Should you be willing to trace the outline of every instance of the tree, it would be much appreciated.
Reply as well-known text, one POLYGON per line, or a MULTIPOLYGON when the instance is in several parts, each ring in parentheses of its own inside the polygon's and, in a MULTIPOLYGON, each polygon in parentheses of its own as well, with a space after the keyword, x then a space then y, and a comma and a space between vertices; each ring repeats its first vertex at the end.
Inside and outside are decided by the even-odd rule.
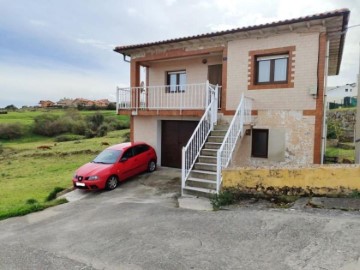
POLYGON ((11 104, 12 105, 8 105, 4 108, 7 110, 17 110, 18 109, 15 105, 11 104))

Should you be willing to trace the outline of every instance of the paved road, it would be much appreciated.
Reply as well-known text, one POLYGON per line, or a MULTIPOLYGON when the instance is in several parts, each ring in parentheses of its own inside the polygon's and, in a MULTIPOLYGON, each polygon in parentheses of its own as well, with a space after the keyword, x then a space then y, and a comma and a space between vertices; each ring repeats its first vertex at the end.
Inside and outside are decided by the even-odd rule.
POLYGON ((360 269, 360 213, 323 210, 306 210, 262 209, 255 207, 240 207, 225 211, 211 212, 190 210, 177 208, 177 202, 173 195, 177 188, 173 183, 178 180, 173 172, 168 176, 166 169, 151 175, 146 174, 121 186, 112 192, 90 193, 83 199, 23 217, 13 218, 0 222, 0 269, 80 269, 86 270, 95 269, 167 269, 244 269, 248 270, 257 269, 332 269, 351 270, 360 269))

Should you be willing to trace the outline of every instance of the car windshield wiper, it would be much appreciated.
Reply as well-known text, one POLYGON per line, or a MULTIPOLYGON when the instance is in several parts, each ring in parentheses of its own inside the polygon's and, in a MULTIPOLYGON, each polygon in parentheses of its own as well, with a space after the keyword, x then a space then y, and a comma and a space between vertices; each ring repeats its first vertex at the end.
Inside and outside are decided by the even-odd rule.
POLYGON ((113 163, 104 162, 96 161, 92 161, 93 163, 104 164, 111 164, 113 163))

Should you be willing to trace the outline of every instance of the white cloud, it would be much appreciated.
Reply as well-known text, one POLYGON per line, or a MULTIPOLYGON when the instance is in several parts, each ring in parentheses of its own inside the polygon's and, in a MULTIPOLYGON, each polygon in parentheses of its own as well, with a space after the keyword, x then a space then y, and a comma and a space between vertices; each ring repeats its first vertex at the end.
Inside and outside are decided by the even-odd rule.
POLYGON ((83 44, 89 45, 94 47, 97 48, 105 50, 109 50, 115 48, 115 45, 113 44, 109 44, 99 40, 93 39, 89 39, 77 38, 75 39, 78 43, 83 44))
POLYGON ((48 26, 48 23, 42 20, 32 19, 30 19, 29 22, 31 25, 42 27, 48 26))
POLYGON ((207 27, 212 31, 221 31, 226 30, 233 29, 238 27, 238 25, 224 24, 208 24, 207 27))
POLYGON ((177 0, 165 0, 165 4, 168 6, 171 6, 177 2, 177 0))
POLYGON ((126 12, 131 16, 133 16, 137 14, 138 14, 138 12, 135 8, 131 7, 127 8, 126 12))
MULTIPOLYGON (((77 71, 45 69, 37 69, 19 66, 8 66, 0 65, 0 89, 3 89, 0 93, 0 107, 14 103, 18 106, 27 105, 36 105, 40 99, 47 99, 55 101, 66 96, 72 98, 81 97, 91 99, 111 98, 114 102, 117 82, 114 78, 108 77, 95 73, 77 71)), ((120 83, 119 86, 124 87, 125 85, 120 83)))

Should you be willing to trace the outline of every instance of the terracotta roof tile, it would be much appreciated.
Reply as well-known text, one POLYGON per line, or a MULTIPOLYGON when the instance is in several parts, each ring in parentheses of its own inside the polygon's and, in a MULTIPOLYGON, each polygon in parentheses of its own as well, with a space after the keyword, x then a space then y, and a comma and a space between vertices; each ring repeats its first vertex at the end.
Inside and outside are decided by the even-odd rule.
MULTIPOLYGON (((236 28, 228 30, 207 33, 191 36, 183 37, 152 42, 146 43, 136 44, 132 45, 118 46, 113 50, 117 52, 123 53, 127 50, 142 48, 151 46, 184 41, 201 38, 211 37, 218 36, 240 32, 242 32, 259 29, 289 24, 319 19, 323 19, 336 16, 348 16, 350 12, 349 9, 340 9, 331 11, 307 16, 304 16, 292 19, 281 20, 269 23, 262 24, 244 27, 236 28)), ((346 25, 348 20, 344 20, 346 25)))

